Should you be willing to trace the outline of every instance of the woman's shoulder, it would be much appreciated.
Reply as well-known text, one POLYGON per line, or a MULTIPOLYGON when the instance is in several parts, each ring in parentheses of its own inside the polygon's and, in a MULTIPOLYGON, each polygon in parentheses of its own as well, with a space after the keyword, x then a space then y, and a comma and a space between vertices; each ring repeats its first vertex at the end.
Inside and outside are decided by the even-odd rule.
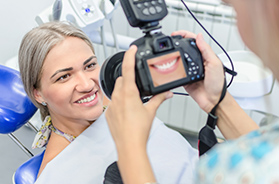
POLYGON ((47 165, 50 161, 51 161, 60 153, 70 144, 69 141, 68 141, 63 137, 53 133, 50 138, 47 145, 42 162, 40 168, 38 175, 39 176, 43 170, 47 165))

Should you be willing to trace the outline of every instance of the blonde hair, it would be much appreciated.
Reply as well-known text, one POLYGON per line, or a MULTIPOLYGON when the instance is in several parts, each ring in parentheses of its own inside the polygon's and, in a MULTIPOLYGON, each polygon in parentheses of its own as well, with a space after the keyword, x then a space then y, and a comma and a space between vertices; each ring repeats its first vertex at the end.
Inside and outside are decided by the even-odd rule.
POLYGON ((36 107, 40 109, 41 117, 43 121, 48 114, 49 116, 49 111, 47 107, 37 102, 33 93, 35 89, 40 89, 41 82, 42 68, 46 57, 52 48, 67 37, 76 37, 81 39, 85 41, 90 47, 95 54, 94 49, 92 44, 90 40, 85 33, 81 30, 70 24, 66 22, 50 22, 43 24, 38 27, 34 28, 30 31, 24 36, 20 46, 18 58, 19 58, 19 67, 22 80, 25 90, 27 94, 36 107))

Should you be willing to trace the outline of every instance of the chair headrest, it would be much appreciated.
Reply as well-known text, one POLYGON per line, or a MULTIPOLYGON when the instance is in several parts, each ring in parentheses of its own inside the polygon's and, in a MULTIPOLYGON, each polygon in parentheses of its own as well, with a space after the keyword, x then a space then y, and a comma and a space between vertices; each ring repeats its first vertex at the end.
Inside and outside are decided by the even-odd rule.
POLYGON ((33 116, 37 109, 31 101, 27 95, 25 91, 21 80, 19 71, 13 69, 2 65, 0 65, 0 104, 0 133, 7 134, 15 131, 23 125, 28 122, 29 119, 33 116))

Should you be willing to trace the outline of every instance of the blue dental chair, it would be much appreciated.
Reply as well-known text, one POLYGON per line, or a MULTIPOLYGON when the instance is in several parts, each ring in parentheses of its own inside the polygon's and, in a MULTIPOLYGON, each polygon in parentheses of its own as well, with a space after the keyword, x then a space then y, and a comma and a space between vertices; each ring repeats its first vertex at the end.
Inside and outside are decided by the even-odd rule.
MULTIPOLYGON (((7 134, 23 151, 31 157, 28 161, 21 165, 16 171, 14 175, 13 180, 15 184, 32 184, 35 182, 41 163, 45 151, 35 156, 19 141, 13 133, 27 123, 31 126, 33 125, 28 120, 36 113, 37 109, 30 100, 27 95, 25 91, 21 80, 19 71, 10 68, 2 65, 0 65, 0 128, 0 134, 7 134)), ((35 130, 35 127, 32 128, 35 130)))

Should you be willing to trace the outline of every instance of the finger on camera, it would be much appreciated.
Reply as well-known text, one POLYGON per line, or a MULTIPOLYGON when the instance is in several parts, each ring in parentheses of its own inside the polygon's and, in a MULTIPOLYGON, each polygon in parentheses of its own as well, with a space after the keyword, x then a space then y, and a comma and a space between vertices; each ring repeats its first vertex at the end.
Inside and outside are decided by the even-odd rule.
POLYGON ((137 49, 138 48, 134 45, 132 45, 126 52, 124 56, 124 57, 122 65, 122 75, 124 79, 124 81, 129 82, 135 82, 135 56, 137 49))
POLYGON ((172 36, 176 35, 180 35, 184 38, 196 38, 197 36, 197 35, 189 31, 183 30, 179 30, 174 32, 170 35, 172 36))
POLYGON ((116 91, 120 91, 122 89, 123 85, 123 77, 121 76, 116 79, 114 87, 113 92, 116 91))
POLYGON ((216 55, 210 46, 211 45, 209 45, 205 42, 203 37, 201 33, 200 32, 197 36, 196 41, 198 47, 204 59, 208 60, 217 59, 218 59, 216 55))
POLYGON ((156 113, 157 110, 162 103, 166 100, 170 98, 172 98, 173 94, 171 91, 166 91, 168 92, 161 93, 154 96, 150 99, 146 106, 149 110, 150 112, 155 113, 156 113))
POLYGON ((122 92, 121 92, 123 88, 123 77, 121 76, 117 78, 115 82, 114 88, 111 95, 111 100, 113 100, 113 101, 121 96, 122 92))

